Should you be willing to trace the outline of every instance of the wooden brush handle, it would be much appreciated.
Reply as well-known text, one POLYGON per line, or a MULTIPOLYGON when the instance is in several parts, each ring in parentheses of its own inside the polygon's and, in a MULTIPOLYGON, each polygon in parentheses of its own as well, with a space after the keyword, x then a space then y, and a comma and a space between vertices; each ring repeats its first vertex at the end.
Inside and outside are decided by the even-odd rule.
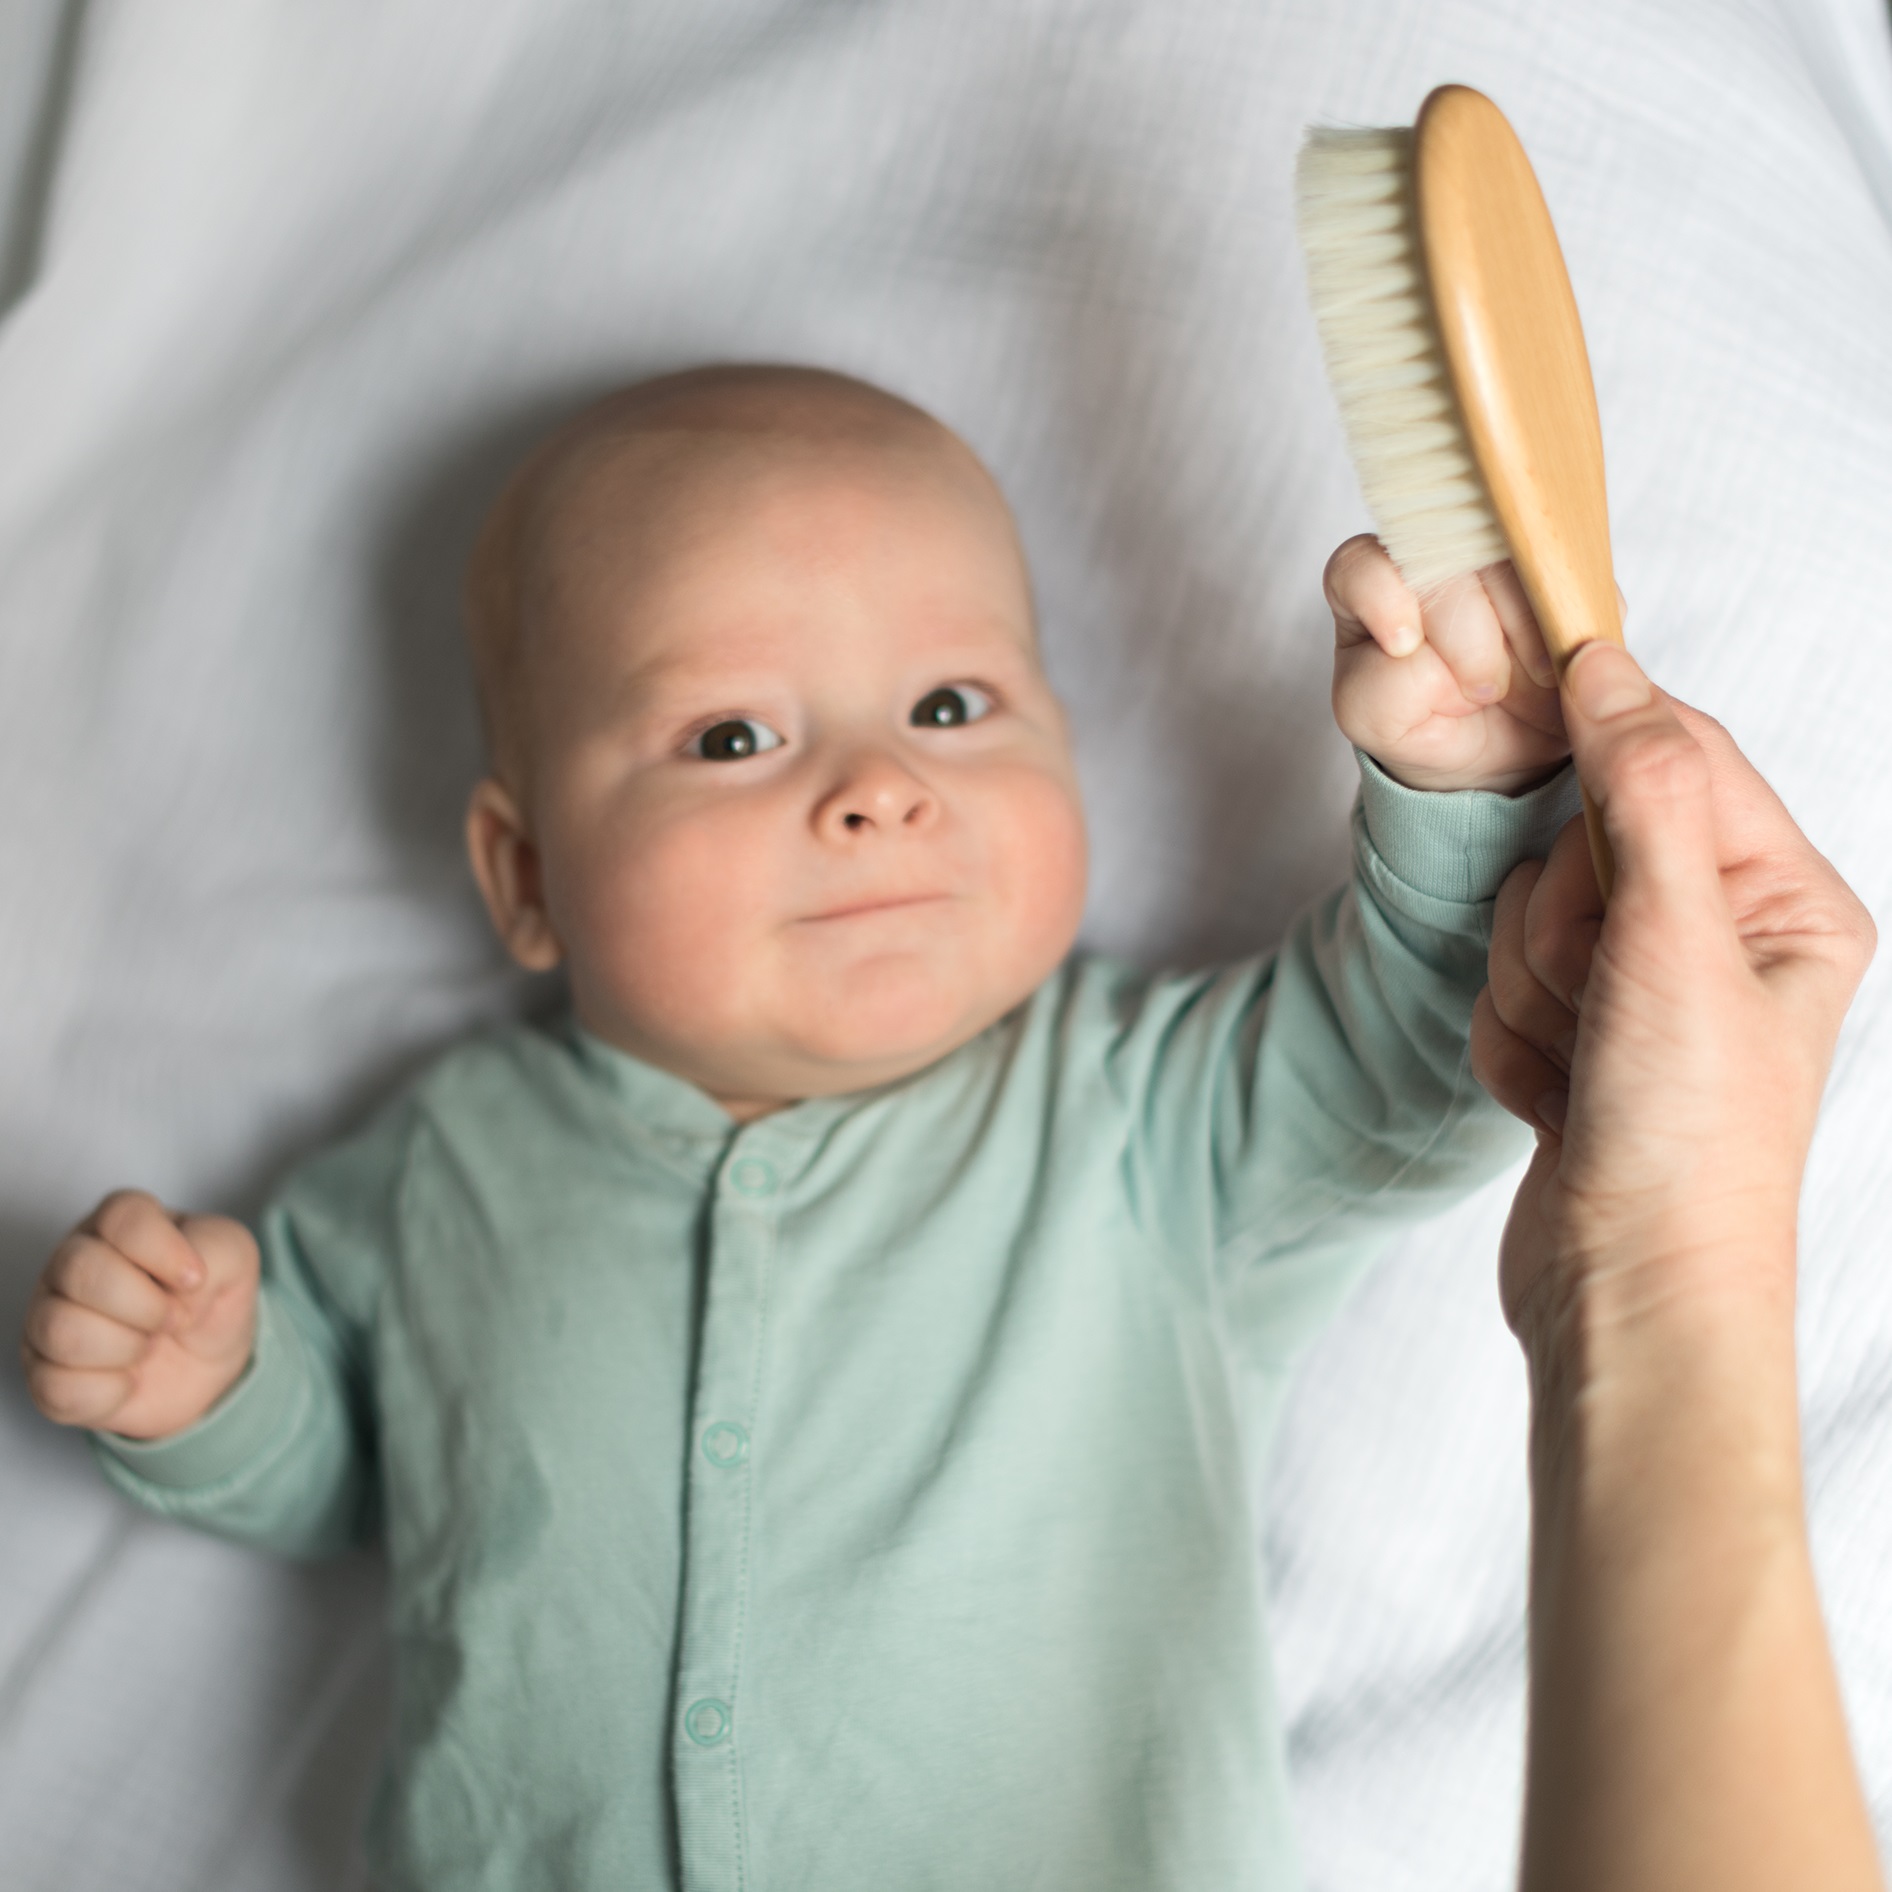
MULTIPOLYGON (((1556 234, 1532 168, 1511 126, 1490 99, 1468 87, 1448 84, 1433 91, 1423 105, 1414 134, 1414 178, 1419 233, 1442 347, 1473 455, 1560 677, 1578 648, 1599 639, 1622 644, 1621 612, 1611 556, 1600 422, 1581 324, 1556 234)), ((1598 812, 1585 794, 1585 819, 1598 880, 1607 901, 1615 873, 1598 812)))

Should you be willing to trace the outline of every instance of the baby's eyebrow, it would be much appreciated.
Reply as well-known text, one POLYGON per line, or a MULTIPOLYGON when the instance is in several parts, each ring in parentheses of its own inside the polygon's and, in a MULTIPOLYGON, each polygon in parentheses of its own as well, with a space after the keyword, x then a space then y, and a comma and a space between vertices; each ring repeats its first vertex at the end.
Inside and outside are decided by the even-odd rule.
POLYGON ((599 710, 605 716, 626 715, 661 720, 686 717, 756 694, 764 679, 755 669, 695 664, 671 658, 658 658, 623 671, 600 693, 599 710))

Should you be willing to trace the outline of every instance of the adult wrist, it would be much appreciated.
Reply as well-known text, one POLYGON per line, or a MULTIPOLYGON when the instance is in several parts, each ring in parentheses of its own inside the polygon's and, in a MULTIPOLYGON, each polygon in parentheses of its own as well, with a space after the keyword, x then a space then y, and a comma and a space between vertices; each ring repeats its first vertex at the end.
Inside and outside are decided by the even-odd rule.
POLYGON ((1763 1526, 1802 1519, 1797 1380, 1792 1297, 1793 1255, 1791 1241, 1685 1258, 1665 1279, 1661 1269, 1595 1269, 1562 1288, 1542 1282, 1514 1320, 1526 1353, 1531 1388, 1533 1477, 1544 1496, 1557 1487, 1607 1504, 1620 1492, 1648 1508, 1652 1531, 1674 1530, 1677 1509, 1711 1514, 1731 1498, 1763 1526))

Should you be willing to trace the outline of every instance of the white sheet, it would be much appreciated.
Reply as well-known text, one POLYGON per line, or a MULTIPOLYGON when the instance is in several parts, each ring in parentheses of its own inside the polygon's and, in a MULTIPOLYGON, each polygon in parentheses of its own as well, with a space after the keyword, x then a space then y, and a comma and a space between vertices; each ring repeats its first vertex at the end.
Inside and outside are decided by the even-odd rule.
MULTIPOLYGON (((0 656, 0 1313, 11 1325, 51 1234, 106 1185, 134 1179, 183 1202, 250 1207, 274 1170, 471 1018, 518 1001, 465 888, 454 829, 476 751, 453 625, 456 569, 479 508, 524 440, 596 388, 719 355, 823 361, 907 391, 968 433, 1008 485, 1036 567, 1053 667, 1075 710, 1097 845, 1094 943, 1193 957, 1256 943, 1339 869, 1349 763, 1326 718, 1322 558, 1363 521, 1305 315, 1287 210, 1292 149, 1303 120, 1398 121, 1444 77, 1485 85, 1520 125, 1563 231, 1598 373, 1631 638, 1662 680, 1723 717, 1882 918, 1892 924, 1892 638, 1892 59, 1879 0, 1430 0, 887 0, 496 0, 313 7, 290 0, 9 0, 0 24, 0 656)), ((1318 1888, 1497 1888, 1509 1880, 1520 1733, 1524 1388, 1491 1285, 1498 1189, 1394 1255, 1310 1362, 1282 1448, 1266 1552, 1311 1877, 1318 1888)), ((291 1571, 128 1513, 94 1481, 77 1442, 34 1420, 12 1375, 0 1393, 0 1876, 14 1892, 286 1892, 356 1883, 351 1833, 382 1710, 374 1561, 291 1571)), ((1892 1214, 1888 970, 1881 964, 1843 1043, 1807 1201, 1803 1338, 1816 1547, 1880 1829, 1892 1836, 1892 1214)))

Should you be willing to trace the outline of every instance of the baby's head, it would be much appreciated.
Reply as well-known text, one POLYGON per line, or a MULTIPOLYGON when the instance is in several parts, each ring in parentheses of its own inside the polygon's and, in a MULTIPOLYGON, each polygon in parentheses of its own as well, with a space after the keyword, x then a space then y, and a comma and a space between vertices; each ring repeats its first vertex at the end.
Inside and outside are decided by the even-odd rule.
POLYGON ((474 868, 502 941, 525 967, 566 966, 578 1017, 601 1038, 696 1083, 738 1116, 906 1076, 968 1040, 1022 1000, 1070 949, 1083 903, 1086 842, 1064 719, 1040 667, 1025 566, 1008 510, 991 477, 957 436, 906 402, 837 375, 779 368, 722 368, 646 382, 593 406, 543 444, 515 475, 484 527, 468 575, 468 623, 494 772, 474 790, 466 827, 474 868))

